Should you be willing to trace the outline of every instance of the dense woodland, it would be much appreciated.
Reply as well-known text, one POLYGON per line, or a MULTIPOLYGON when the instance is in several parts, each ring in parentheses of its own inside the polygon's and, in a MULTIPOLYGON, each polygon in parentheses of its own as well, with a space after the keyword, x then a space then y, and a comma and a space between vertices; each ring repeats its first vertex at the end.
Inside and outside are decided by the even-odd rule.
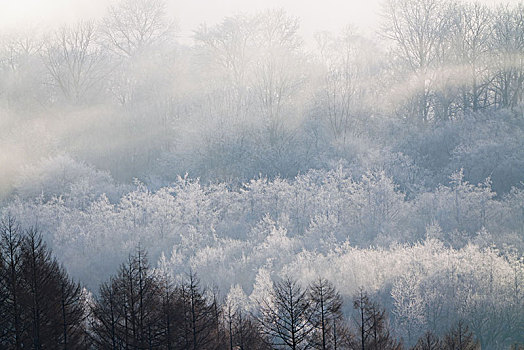
POLYGON ((280 9, 229 16, 219 23, 195 28, 191 44, 179 38, 175 14, 169 12, 163 0, 123 0, 110 5, 103 17, 47 28, 33 27, 0 33, 0 348, 12 349, 408 349, 521 349, 524 339, 524 3, 491 6, 452 0, 384 0, 377 32, 362 32, 350 25, 340 33, 317 32, 313 41, 300 36, 300 19, 280 9))
MULTIPOLYGON (((331 282, 321 276, 305 288, 290 276, 272 283, 253 300, 249 300, 240 286, 232 287, 226 298, 220 302, 216 291, 202 288, 197 277, 191 272, 179 280, 174 279, 169 268, 150 269, 146 252, 139 247, 126 260, 109 280, 101 284, 95 296, 71 280, 53 256, 37 231, 33 229, 23 230, 15 220, 9 217, 2 222, 1 233, 2 272, 0 293, 2 320, 0 324, 0 344, 3 349, 231 349, 364 349, 403 350, 403 344, 395 339, 386 310, 361 288, 353 296, 351 317, 343 315, 344 300, 331 282)), ((430 350, 481 349, 480 343, 461 318, 440 337, 427 330, 409 350, 430 350)), ((502 331, 507 341, 514 342, 512 349, 521 349, 518 321, 519 314, 514 314, 511 327, 502 331)))

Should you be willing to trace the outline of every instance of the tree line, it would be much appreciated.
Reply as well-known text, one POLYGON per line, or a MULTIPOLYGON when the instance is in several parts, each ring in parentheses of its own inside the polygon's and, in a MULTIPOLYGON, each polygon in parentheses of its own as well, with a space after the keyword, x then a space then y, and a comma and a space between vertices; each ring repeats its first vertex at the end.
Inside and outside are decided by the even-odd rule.
MULTIPOLYGON (((171 14, 163 0, 122 0, 109 7, 102 18, 64 25, 44 33, 39 29, 0 34, 0 107, 6 115, 6 133, 6 149, 13 149, 33 161, 63 152, 107 170, 118 180, 129 181, 135 177, 168 184, 178 174, 186 173, 212 181, 244 181, 258 175, 292 177, 311 168, 329 168, 330 160, 358 161, 369 148, 401 153, 410 162, 441 175, 437 180, 444 181, 451 172, 467 166, 464 159, 450 171, 438 162, 466 152, 486 167, 468 165, 476 182, 492 174, 496 189, 500 182, 505 193, 521 179, 516 175, 509 176, 510 169, 522 170, 521 124, 513 118, 520 115, 523 96, 524 13, 522 4, 490 6, 452 1, 422 0, 385 0, 379 39, 351 28, 338 33, 318 33, 310 50, 300 35, 300 20, 282 10, 270 10, 248 15, 229 16, 216 25, 202 25, 195 29, 191 44, 179 43, 171 14), (494 146, 485 135, 478 146, 458 143, 471 137, 457 133, 478 125, 475 136, 492 129, 483 112, 502 123, 494 146), (503 169, 493 169, 493 162, 480 160, 474 152, 480 148, 490 154, 516 154, 503 169), (443 129, 447 141, 423 147, 443 129), (22 126, 28 135, 27 140, 15 131, 22 126), (507 111, 511 118, 505 120, 501 111, 507 111), (415 138, 424 132, 423 143, 415 138), (94 153, 92 144, 100 145, 94 153), (88 132, 76 133, 79 128, 88 132)), ((409 168, 402 171, 412 177, 418 176, 409 168)), ((13 162, 12 172, 19 174, 18 164, 13 162)), ((376 158, 364 163, 379 166, 376 158)))
MULTIPOLYGON (((343 299, 331 282, 321 276, 307 287, 290 277, 269 284, 269 288, 260 293, 254 308, 250 308, 232 293, 222 300, 219 291, 202 288, 196 275, 190 272, 180 281, 174 280, 167 270, 150 268, 145 250, 138 246, 120 266, 116 274, 102 284, 96 294, 92 294, 69 277, 65 269, 56 260, 36 229, 22 229, 14 218, 8 216, 0 224, 0 346, 4 349, 255 349, 310 349, 399 350, 404 348, 391 326, 386 311, 369 293, 362 289, 353 298, 352 305, 344 305, 343 299)), ((465 350, 481 349, 479 344, 465 322, 460 321, 440 337, 428 331, 410 350, 465 350)), ((520 349, 516 343, 512 349, 520 349)))
POLYGON ((514 7, 503 5, 495 9, 478 3, 463 3, 452 1, 422 0, 390 0, 385 3, 382 27, 383 35, 395 44, 394 52, 406 71, 415 76, 416 93, 410 96, 413 100, 413 114, 424 121, 436 118, 446 119, 455 117, 457 113, 475 112, 491 106, 516 108, 522 101, 523 68, 521 55, 524 49, 522 38, 523 8, 521 3, 514 7))

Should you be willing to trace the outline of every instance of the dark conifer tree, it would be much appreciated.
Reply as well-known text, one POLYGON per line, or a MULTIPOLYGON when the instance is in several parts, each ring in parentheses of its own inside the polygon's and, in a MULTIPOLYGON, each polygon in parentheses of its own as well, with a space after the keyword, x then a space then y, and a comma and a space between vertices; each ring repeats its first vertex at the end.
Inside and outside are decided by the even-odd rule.
POLYGON ((22 291, 22 236, 20 227, 13 217, 7 216, 0 224, 0 311, 0 347, 8 349, 21 349, 23 328, 21 297, 22 291))
POLYGON ((230 350, 245 350, 249 349, 260 350, 271 349, 270 345, 263 335, 258 323, 256 321, 252 315, 246 312, 240 307, 234 307, 230 304, 227 304, 225 310, 224 321, 222 324, 223 331, 226 335, 227 340, 227 344, 226 348, 230 350))
POLYGON ((43 241, 37 229, 33 228, 23 231, 13 218, 8 217, 0 224, 0 290, 2 301, 0 308, 0 344, 2 349, 85 349, 88 345, 85 326, 86 313, 85 309, 86 299, 82 287, 69 278, 65 269, 61 267, 43 241))
POLYGON ((145 252, 139 248, 136 255, 130 256, 125 264, 121 265, 120 269, 116 277, 112 278, 110 282, 101 286, 99 296, 92 308, 93 315, 92 330, 96 344, 103 349, 118 349, 122 348, 139 349, 155 349, 160 347, 166 342, 162 314, 162 289, 150 272, 145 252))
POLYGON ((96 349, 109 349, 114 350, 121 349, 124 343, 121 326, 124 315, 121 313, 122 307, 117 299, 116 282, 112 279, 107 283, 103 283, 100 287, 99 295, 92 308, 91 331, 96 349))
POLYGON ((161 306, 161 318, 160 333, 162 337, 162 342, 167 350, 175 349, 177 342, 177 338, 176 325, 182 323, 182 315, 180 311, 180 305, 177 290, 169 276, 157 276, 157 279, 162 303, 161 306))
POLYGON ((429 331, 419 338, 416 344, 412 349, 413 350, 443 350, 444 348, 441 340, 436 335, 429 331))
POLYGON ((357 316, 355 319, 358 331, 355 342, 352 347, 353 349, 370 350, 396 350, 401 349, 401 345, 391 336, 387 316, 385 310, 378 303, 371 300, 366 292, 361 289, 358 294, 354 299, 354 308, 357 312, 357 316))
POLYGON ((233 340, 235 345, 232 349, 245 350, 251 349, 256 350, 270 350, 271 348, 269 343, 262 334, 262 332, 255 320, 250 315, 239 312, 235 315, 233 329, 234 333, 233 340))
POLYGON ((307 296, 309 291, 301 287, 297 282, 289 278, 275 284, 274 289, 271 294, 271 300, 259 300, 261 312, 259 320, 261 326, 264 333, 275 346, 288 348, 294 350, 309 348, 310 336, 315 328, 315 326, 312 322, 312 308, 307 296))
POLYGON ((341 309, 343 302, 341 296, 336 290, 332 283, 323 278, 320 278, 310 286, 308 297, 312 308, 312 315, 311 319, 316 328, 318 336, 311 340, 315 343, 315 348, 324 350, 329 349, 333 349, 335 345, 337 335, 336 328, 337 323, 341 324, 342 316, 341 309))
POLYGON ((444 341, 444 349, 449 350, 480 350, 480 346, 478 342, 474 338, 473 333, 470 331, 468 326, 461 320, 446 334, 444 341))
POLYGON ((85 298, 81 286, 70 280, 65 271, 52 256, 51 251, 47 248, 40 235, 36 229, 29 229, 23 239, 22 250, 23 266, 22 270, 24 293, 22 298, 24 306, 25 334, 23 344, 24 348, 41 349, 57 348, 62 349, 81 349, 86 346, 85 337, 85 298))
POLYGON ((186 282, 181 285, 179 292, 179 302, 183 311, 183 317, 181 325, 183 336, 184 349, 214 349, 217 345, 217 333, 218 325, 216 300, 209 301, 205 298, 204 293, 200 288, 198 278, 192 273, 190 273, 186 282))

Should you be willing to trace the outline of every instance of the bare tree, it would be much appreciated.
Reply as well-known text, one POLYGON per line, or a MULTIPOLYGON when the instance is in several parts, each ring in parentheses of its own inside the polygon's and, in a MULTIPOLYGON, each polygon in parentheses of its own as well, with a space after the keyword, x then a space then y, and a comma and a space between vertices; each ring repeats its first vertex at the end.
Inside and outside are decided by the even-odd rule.
POLYGON ((462 67, 466 70, 466 75, 461 77, 462 83, 466 85, 462 87, 462 109, 466 111, 471 108, 474 112, 490 103, 487 97, 487 89, 490 82, 488 66, 488 54, 490 50, 490 38, 492 34, 492 22, 493 16, 491 11, 487 6, 476 3, 477 4, 462 4, 456 5, 455 15, 452 27, 452 35, 453 49, 456 56, 456 64, 462 67))
POLYGON ((305 79, 305 74, 296 68, 300 66, 298 63, 303 55, 301 52, 302 42, 298 34, 299 22, 297 18, 290 17, 282 10, 273 10, 261 13, 257 16, 258 28, 256 42, 259 49, 255 65, 254 83, 260 107, 269 135, 269 141, 273 145, 280 141, 286 124, 285 115, 291 117, 293 110, 293 100, 300 89, 305 79))
POLYGON ((395 54, 414 77, 416 84, 414 95, 415 100, 413 113, 424 122, 429 120, 431 109, 431 82, 429 78, 428 71, 437 61, 442 43, 446 41, 449 34, 450 22, 448 13, 450 4, 446 1, 434 0, 389 0, 384 3, 383 15, 384 20, 382 28, 383 35, 394 42, 395 54))
POLYGON ((257 30, 257 22, 254 17, 243 16, 227 17, 222 23, 213 27, 208 27, 205 25, 201 25, 195 33, 195 40, 199 43, 204 54, 214 63, 213 67, 218 67, 218 71, 222 71, 224 81, 220 81, 220 85, 223 86, 223 91, 225 103, 226 113, 233 117, 242 119, 247 115, 249 108, 249 95, 248 82, 250 73, 250 69, 256 52, 254 45, 254 41, 257 30))
POLYGON ((167 39, 174 29, 174 24, 167 19, 166 4, 165 0, 123 0, 117 4, 109 7, 107 16, 103 19, 101 27, 102 39, 105 46, 119 56, 130 57, 140 53, 154 45, 159 45, 167 39))
POLYGON ((516 108, 523 100, 524 92, 524 60, 522 56, 524 49, 524 6, 521 2, 514 7, 504 6, 497 8, 493 25, 492 40, 490 44, 494 50, 495 54, 495 58, 491 63, 496 66, 496 70, 493 87, 495 94, 495 104, 500 107, 507 107, 516 108))
POLYGON ((97 32, 94 21, 82 21, 72 26, 64 26, 57 30, 47 42, 44 50, 42 54, 42 58, 45 65, 50 76, 51 84, 57 87, 66 100, 75 103, 89 102, 99 94, 101 90, 101 85, 105 71, 103 68, 103 57, 101 49, 96 43, 97 32))
POLYGON ((371 80, 372 68, 372 61, 369 44, 352 29, 348 26, 339 37, 325 32, 317 34, 316 39, 320 53, 320 57, 325 69, 324 76, 324 86, 321 99, 327 117, 328 127, 336 142, 346 143, 349 135, 358 135, 358 118, 363 111, 366 97, 366 85, 371 80))
POLYGON ((4 95, 6 100, 8 109, 24 109, 33 106, 33 102, 40 104, 45 104, 47 95, 42 87, 43 85, 45 68, 40 59, 40 54, 44 44, 40 31, 36 28, 31 28, 27 30, 3 35, 0 39, 0 71, 2 75, 0 82, 0 95, 4 95))

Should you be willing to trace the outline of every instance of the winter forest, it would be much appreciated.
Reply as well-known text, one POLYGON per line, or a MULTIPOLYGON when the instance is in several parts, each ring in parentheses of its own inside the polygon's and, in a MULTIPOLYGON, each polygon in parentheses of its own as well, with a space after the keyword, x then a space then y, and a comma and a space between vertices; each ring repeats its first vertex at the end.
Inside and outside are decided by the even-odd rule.
POLYGON ((311 39, 303 37, 300 18, 283 9, 231 14, 216 23, 204 23, 192 30, 190 40, 181 38, 177 19, 165 0, 115 0, 99 18, 87 18, 50 28, 35 26, 0 31, 0 349, 152 349, 253 350, 276 349, 425 350, 524 349, 524 2, 487 4, 456 0, 383 0, 375 30, 362 30, 350 24, 339 32, 317 31, 311 39))

